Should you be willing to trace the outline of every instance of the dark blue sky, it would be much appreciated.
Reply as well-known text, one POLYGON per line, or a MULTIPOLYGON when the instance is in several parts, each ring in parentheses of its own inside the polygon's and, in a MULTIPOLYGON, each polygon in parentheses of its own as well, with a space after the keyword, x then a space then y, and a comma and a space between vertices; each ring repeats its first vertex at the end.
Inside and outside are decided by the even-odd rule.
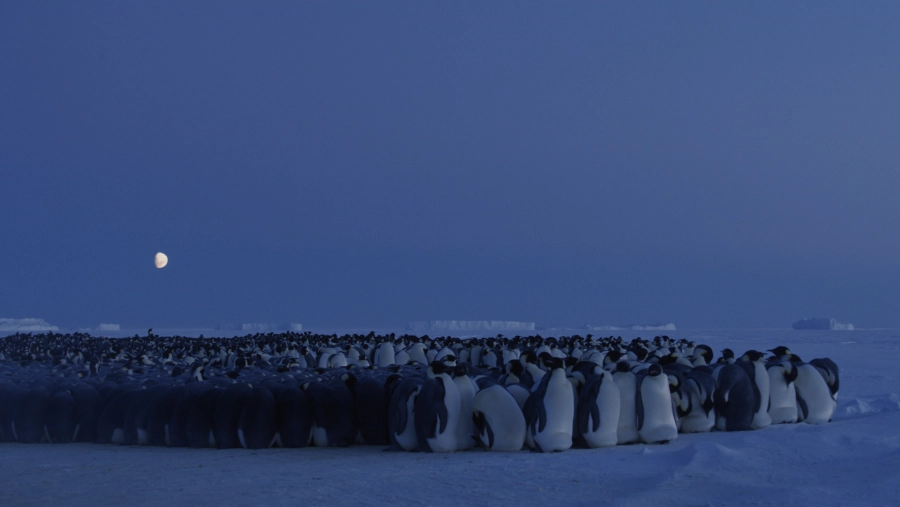
POLYGON ((865 327, 900 327, 900 34, 897 2, 732 4, 719 2, 453 3, 51 2, 3 1, 0 15, 0 317, 40 317, 63 327, 115 322, 127 327, 205 325, 221 322, 294 321, 310 326, 389 326, 430 319, 500 319, 566 325, 674 322, 681 327, 784 327, 803 316, 830 316, 865 327), (151 263, 157 250, 169 254, 170 266, 158 271, 151 263))

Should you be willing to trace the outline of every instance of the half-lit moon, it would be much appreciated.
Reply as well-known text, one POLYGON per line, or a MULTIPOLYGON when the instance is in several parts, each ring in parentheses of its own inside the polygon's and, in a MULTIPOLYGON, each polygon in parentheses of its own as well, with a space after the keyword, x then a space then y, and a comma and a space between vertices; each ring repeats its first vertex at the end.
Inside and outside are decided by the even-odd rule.
POLYGON ((168 261, 168 257, 162 252, 158 252, 155 256, 154 263, 157 268, 163 268, 167 265, 168 261))

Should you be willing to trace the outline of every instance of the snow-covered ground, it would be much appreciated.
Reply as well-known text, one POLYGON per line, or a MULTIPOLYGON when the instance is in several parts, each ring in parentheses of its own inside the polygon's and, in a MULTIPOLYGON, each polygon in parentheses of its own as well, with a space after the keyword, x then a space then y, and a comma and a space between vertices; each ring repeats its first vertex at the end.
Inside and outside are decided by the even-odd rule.
POLYGON ((717 352, 728 346, 737 352, 786 345, 803 358, 831 357, 841 368, 840 401, 832 423, 820 426, 780 425, 753 432, 681 435, 671 444, 621 446, 607 449, 573 450, 557 454, 466 452, 451 454, 389 453, 376 446, 344 449, 198 450, 182 448, 122 447, 86 444, 52 445, 0 444, 0 506, 41 505, 483 505, 737 505, 895 505, 900 495, 900 330, 815 331, 769 330, 681 330, 668 333, 675 338, 688 338, 711 345, 717 352))

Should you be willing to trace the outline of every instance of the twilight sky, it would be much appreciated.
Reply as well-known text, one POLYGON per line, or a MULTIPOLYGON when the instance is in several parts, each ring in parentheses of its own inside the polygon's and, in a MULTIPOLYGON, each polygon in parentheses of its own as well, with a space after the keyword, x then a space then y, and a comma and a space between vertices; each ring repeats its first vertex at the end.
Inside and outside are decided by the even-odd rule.
POLYGON ((896 2, 833 3, 609 2, 566 3, 460 2, 42 2, 0 1, 0 317, 38 317, 65 328, 114 322, 126 327, 204 326, 224 322, 295 321, 307 326, 384 327, 431 319, 503 319, 569 326, 673 322, 680 327, 784 327, 804 316, 828 316, 863 327, 900 327, 900 5, 896 2), (169 267, 154 269, 155 252, 169 254, 169 267))

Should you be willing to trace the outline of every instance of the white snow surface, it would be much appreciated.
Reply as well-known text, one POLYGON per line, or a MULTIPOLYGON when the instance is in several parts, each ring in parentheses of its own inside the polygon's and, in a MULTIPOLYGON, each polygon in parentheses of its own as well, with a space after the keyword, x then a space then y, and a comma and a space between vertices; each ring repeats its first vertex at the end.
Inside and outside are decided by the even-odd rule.
POLYGON ((719 350, 730 346, 737 354, 749 349, 767 349, 783 344, 806 360, 830 356, 841 369, 841 394, 833 422, 823 425, 778 425, 756 431, 733 433, 682 434, 666 445, 637 445, 546 454, 528 452, 492 453, 479 450, 449 454, 395 453, 372 447, 247 450, 205 450, 81 444, 0 444, 0 505, 398 505, 774 505, 894 505, 900 496, 900 330, 879 330, 845 333, 781 330, 729 331, 680 331, 671 337, 697 340, 719 350))

